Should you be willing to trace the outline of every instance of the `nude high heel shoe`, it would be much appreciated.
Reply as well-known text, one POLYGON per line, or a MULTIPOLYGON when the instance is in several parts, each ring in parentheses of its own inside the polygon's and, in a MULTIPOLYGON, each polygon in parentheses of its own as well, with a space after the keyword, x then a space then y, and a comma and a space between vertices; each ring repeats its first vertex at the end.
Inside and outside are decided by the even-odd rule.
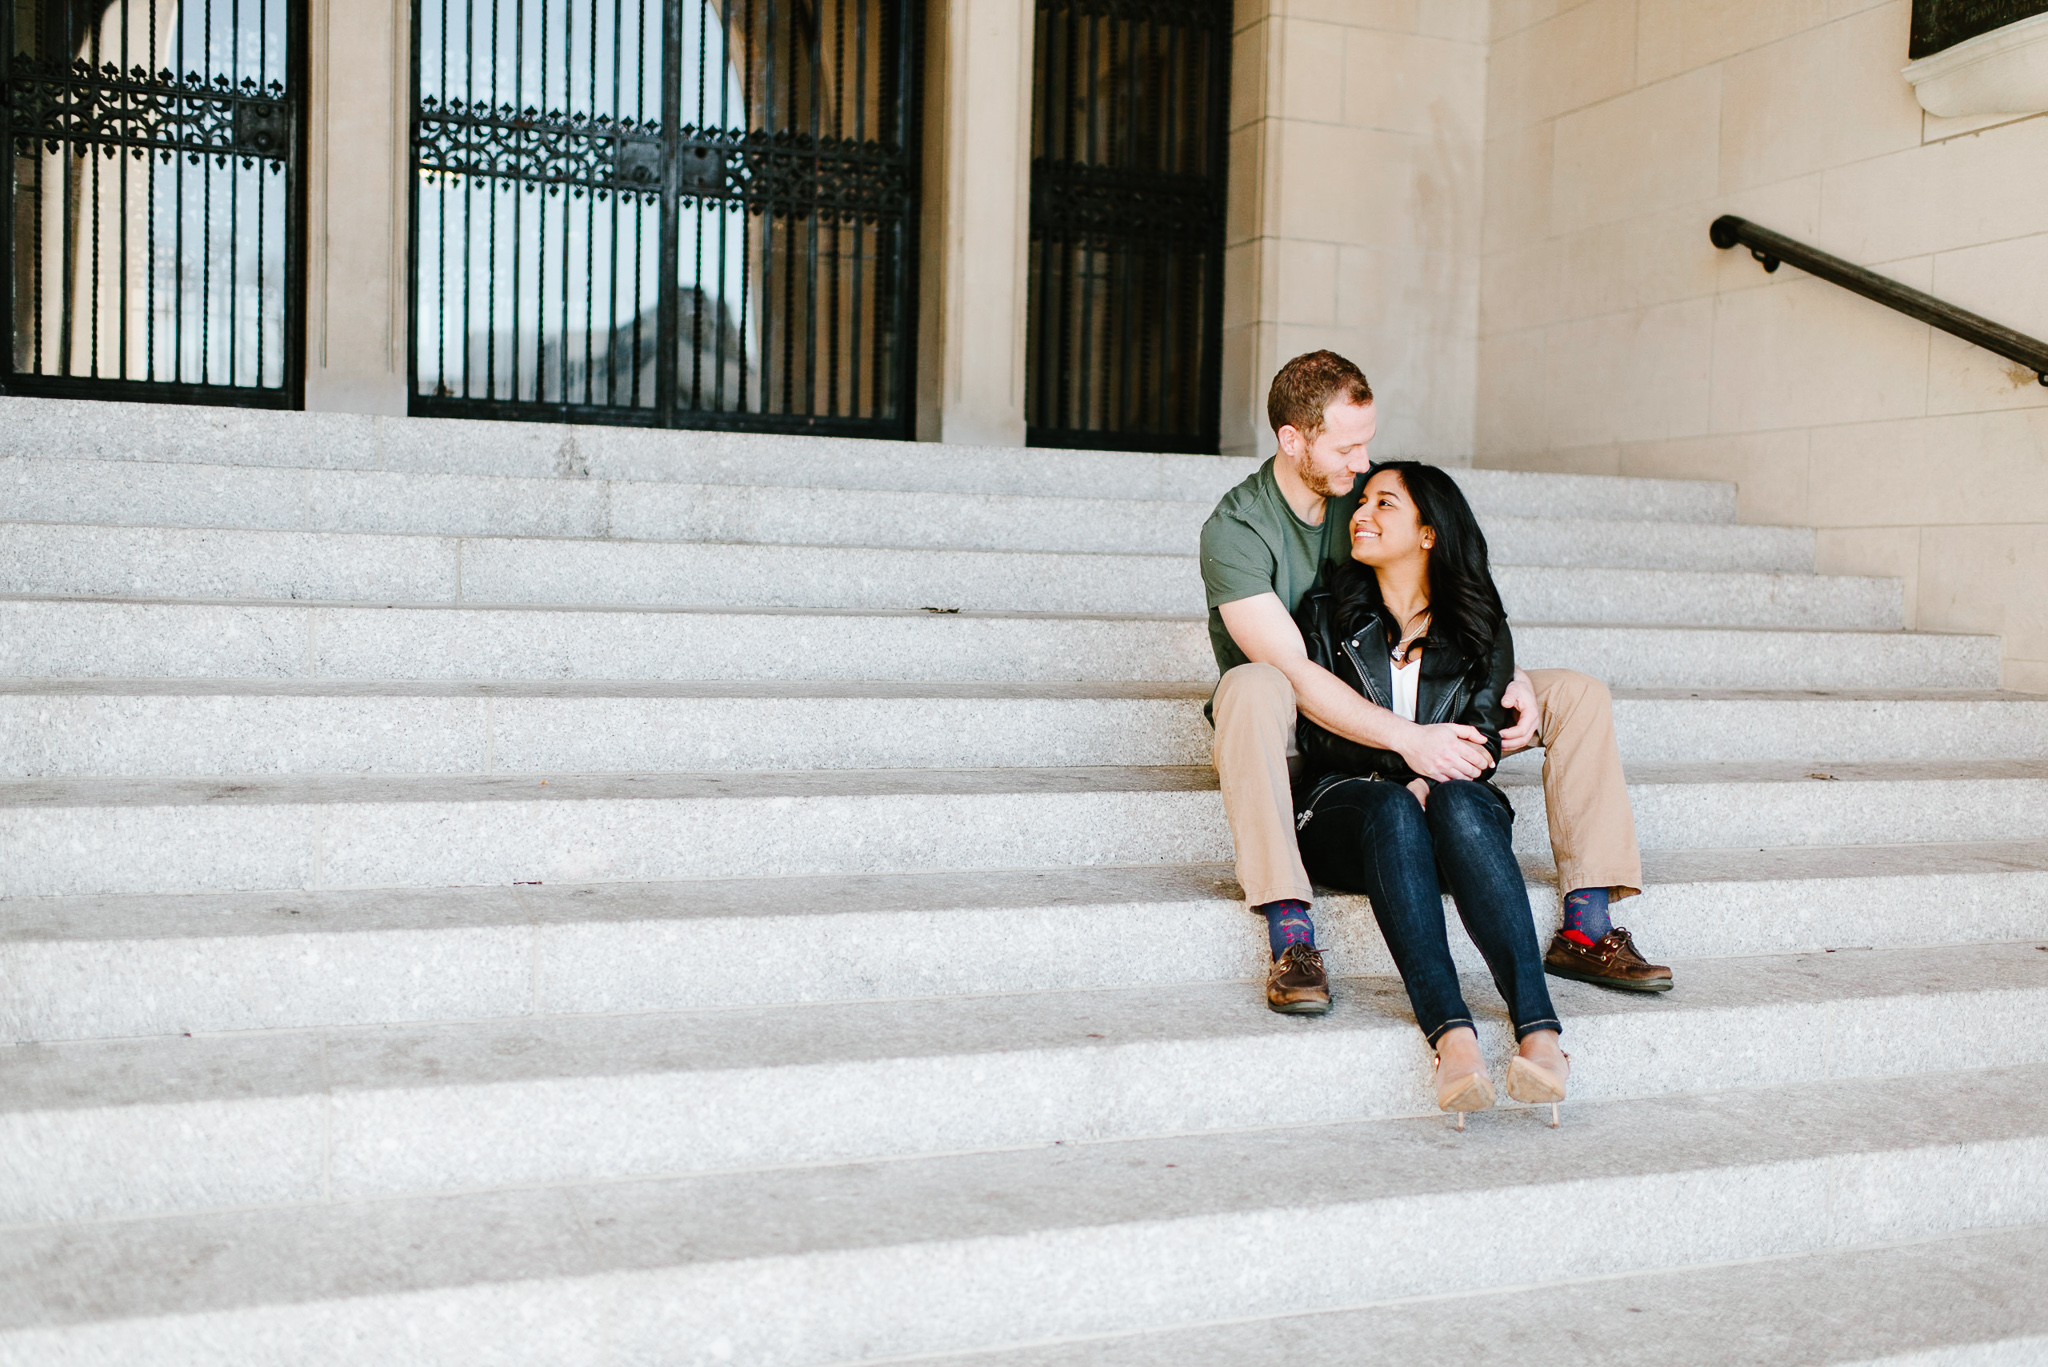
POLYGON ((1492 1108, 1496 1098, 1494 1086, 1483 1066, 1477 1070, 1445 1077, 1442 1071, 1442 1060, 1439 1055, 1435 1060, 1437 1071, 1437 1103, 1440 1111, 1456 1113, 1456 1130, 1464 1131, 1466 1113, 1492 1108))
POLYGON ((1511 1058, 1506 1075, 1506 1086, 1511 1099, 1530 1104, 1549 1104, 1552 1112, 1551 1128, 1559 1127, 1558 1103, 1566 1098, 1566 1086, 1569 1073, 1569 1054, 1562 1054, 1567 1064, 1563 1072, 1555 1072, 1518 1054, 1511 1058))

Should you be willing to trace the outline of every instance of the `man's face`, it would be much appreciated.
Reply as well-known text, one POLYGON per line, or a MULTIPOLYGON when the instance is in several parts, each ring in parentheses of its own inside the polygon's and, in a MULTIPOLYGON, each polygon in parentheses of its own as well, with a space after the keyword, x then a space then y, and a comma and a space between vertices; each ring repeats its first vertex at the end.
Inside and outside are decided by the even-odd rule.
POLYGON ((1310 442, 1292 425, 1284 425, 1278 433, 1283 457, 1288 457, 1303 484, 1323 497, 1338 497, 1350 493, 1357 476, 1370 468, 1369 444, 1376 432, 1375 405, 1338 401, 1326 406, 1322 431, 1310 442))

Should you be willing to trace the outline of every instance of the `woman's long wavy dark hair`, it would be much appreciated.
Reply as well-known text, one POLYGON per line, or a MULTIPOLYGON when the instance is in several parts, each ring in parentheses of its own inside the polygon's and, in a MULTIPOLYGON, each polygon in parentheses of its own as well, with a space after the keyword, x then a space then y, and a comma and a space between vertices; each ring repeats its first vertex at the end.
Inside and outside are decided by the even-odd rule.
MULTIPOLYGON (((1427 575, 1431 616, 1429 635, 1452 644, 1467 661, 1475 677, 1485 674, 1506 615, 1491 574, 1487 541, 1460 487, 1443 469, 1410 459, 1375 464, 1365 478, 1390 470, 1398 475, 1415 505, 1422 525, 1434 529, 1437 538, 1429 552, 1427 575)), ((1384 605, 1373 569, 1348 558, 1333 571, 1332 582, 1339 622, 1349 624, 1384 605)))

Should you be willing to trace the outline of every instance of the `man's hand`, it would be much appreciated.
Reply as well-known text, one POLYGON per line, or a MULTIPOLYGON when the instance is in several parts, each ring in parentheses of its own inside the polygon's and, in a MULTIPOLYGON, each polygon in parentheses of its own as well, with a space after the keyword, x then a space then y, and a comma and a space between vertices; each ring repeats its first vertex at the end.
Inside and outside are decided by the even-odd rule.
POLYGON ((1367 746, 1398 751, 1400 743, 1418 728, 1350 688, 1344 681, 1310 660, 1300 631, 1277 595, 1269 593, 1220 605, 1219 611, 1227 632, 1250 660, 1280 669, 1293 688, 1300 713, 1331 732, 1367 746))
POLYGON ((1426 809, 1429 791, 1429 787, 1426 780, 1418 778, 1410 781, 1406 786, 1417 798, 1419 803, 1426 809))
POLYGON ((1454 723, 1412 727, 1412 739, 1398 751, 1411 769, 1424 777, 1437 780, 1475 779, 1492 767, 1493 761, 1483 733, 1472 726, 1454 723))
POLYGON ((1528 675, 1518 668, 1502 696, 1502 707, 1516 714, 1518 720, 1500 733, 1503 756, 1529 747, 1534 740, 1539 720, 1538 707, 1528 675))

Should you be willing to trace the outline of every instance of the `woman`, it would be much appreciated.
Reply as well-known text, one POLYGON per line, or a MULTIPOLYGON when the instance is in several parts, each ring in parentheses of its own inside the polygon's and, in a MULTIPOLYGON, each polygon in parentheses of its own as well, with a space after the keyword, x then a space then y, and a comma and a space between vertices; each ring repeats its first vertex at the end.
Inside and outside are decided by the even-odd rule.
POLYGON ((1304 763, 1296 804, 1301 854, 1317 883, 1367 893, 1422 1030, 1436 1052, 1438 1106, 1459 1115, 1492 1106, 1495 1094, 1450 954, 1442 911, 1440 874, 1506 1002, 1519 1044, 1505 1077, 1510 1097, 1551 1106, 1554 1126, 1568 1076, 1522 875, 1511 849, 1512 808, 1488 780, 1501 754, 1500 729, 1509 722, 1500 699, 1514 672, 1512 639, 1490 570, 1485 539, 1457 483, 1439 469, 1410 460, 1375 466, 1350 527, 1352 556, 1304 598, 1297 616, 1312 656, 1369 698, 1417 725, 1445 727, 1487 756, 1480 780, 1439 782, 1418 777, 1396 753, 1358 745, 1301 719, 1297 743, 1304 763))

